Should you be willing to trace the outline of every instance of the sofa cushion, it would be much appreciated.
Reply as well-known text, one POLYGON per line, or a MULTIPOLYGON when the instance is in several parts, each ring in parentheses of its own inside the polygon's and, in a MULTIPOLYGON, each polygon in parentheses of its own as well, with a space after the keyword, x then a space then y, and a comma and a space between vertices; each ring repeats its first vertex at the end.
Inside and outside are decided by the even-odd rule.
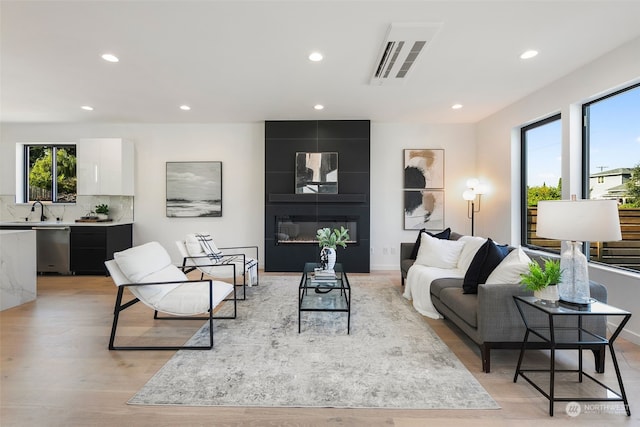
POLYGON ((440 299, 440 294, 443 289, 450 288, 460 288, 462 285, 462 278, 454 278, 449 277, 437 279, 432 281, 430 289, 431 294, 436 298, 440 299))
POLYGON ((448 228, 439 233, 431 233, 427 231, 423 227, 419 232, 415 243, 410 256, 410 259, 415 260, 417 257, 418 252, 420 247, 422 234, 426 233, 433 237, 440 239, 448 240, 450 236, 451 232, 451 228, 448 228))
POLYGON ((505 258, 506 253, 495 245, 492 239, 488 238, 486 242, 479 248, 466 272, 463 282, 463 289, 464 293, 477 293, 477 288, 479 283, 485 283, 491 273, 500 263, 505 258))
POLYGON ((440 301, 455 313, 468 324, 474 328, 477 328, 477 294, 464 294, 462 287, 448 287, 440 291, 440 301))
POLYGON ((464 246, 464 242, 438 239, 430 236, 426 233, 421 233, 421 243, 416 260, 416 264, 432 267, 436 267, 446 269, 455 269, 461 252, 464 246))
POLYGON ((486 280, 485 284, 519 284, 521 280, 520 274, 528 273, 528 266, 531 260, 521 248, 518 248, 511 251, 500 263, 493 271, 486 280))
POLYGON ((485 242, 486 238, 474 236, 463 236, 457 241, 464 242, 464 247, 461 253, 458 261, 457 268, 465 272, 467 271, 474 257, 478 250, 485 242))

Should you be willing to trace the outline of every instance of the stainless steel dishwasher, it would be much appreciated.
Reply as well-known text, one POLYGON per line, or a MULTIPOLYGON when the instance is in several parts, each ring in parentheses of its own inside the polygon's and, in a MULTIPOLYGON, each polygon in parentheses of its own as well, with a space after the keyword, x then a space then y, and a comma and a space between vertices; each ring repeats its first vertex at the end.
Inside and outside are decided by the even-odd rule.
POLYGON ((40 273, 54 272, 62 274, 71 274, 70 267, 70 227, 59 226, 53 226, 49 227, 31 227, 36 230, 37 248, 37 271, 40 273))

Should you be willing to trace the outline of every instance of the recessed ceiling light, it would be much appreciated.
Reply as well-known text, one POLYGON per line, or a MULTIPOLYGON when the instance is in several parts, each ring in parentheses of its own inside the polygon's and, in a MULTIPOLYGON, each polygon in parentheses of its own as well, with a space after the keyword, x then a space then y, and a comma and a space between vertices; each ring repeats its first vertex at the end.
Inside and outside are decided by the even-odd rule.
POLYGON ((318 62, 322 60, 323 59, 323 55, 321 53, 317 52, 314 52, 310 54, 308 58, 312 61, 314 62, 318 62))
POLYGON ((93 111, 94 109, 93 107, 86 105, 82 106, 81 105, 81 109, 88 111, 93 111))
POLYGON ((529 59, 534 57, 538 55, 538 51, 534 50, 528 50, 523 53, 520 56, 521 59, 529 59))
POLYGON ((455 110, 460 109, 464 106, 461 104, 455 104, 450 107, 455 110))
POLYGON ((184 111, 188 111, 191 110, 191 107, 187 105, 181 105, 179 108, 184 111))
POLYGON ((114 63, 119 62, 119 58, 112 54, 106 53, 102 55, 102 59, 106 60, 104 61, 112 62, 114 63))
POLYGON ((316 104, 314 107, 315 110, 320 110, 324 109, 324 106, 320 104, 316 104))

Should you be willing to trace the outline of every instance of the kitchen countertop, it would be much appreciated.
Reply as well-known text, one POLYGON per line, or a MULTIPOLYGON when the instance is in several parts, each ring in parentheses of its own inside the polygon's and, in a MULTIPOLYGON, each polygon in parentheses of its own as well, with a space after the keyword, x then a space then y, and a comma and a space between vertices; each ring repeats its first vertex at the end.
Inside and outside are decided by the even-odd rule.
POLYGON ((64 221, 46 221, 42 222, 34 221, 0 221, 0 227, 67 227, 71 226, 78 227, 106 227, 120 225, 133 224, 133 221, 125 221, 119 222, 115 221, 109 222, 86 222, 64 221))

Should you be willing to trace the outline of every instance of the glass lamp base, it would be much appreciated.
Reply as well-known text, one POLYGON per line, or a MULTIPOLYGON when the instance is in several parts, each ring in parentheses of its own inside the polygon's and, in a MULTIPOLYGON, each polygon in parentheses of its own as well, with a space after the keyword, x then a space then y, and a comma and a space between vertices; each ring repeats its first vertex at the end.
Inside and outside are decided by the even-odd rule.
POLYGON ((562 280, 559 286, 559 294, 561 302, 581 306, 587 306, 591 303, 587 259, 581 250, 581 243, 575 241, 571 242, 563 242, 564 249, 561 254, 560 266, 562 271, 562 280))

